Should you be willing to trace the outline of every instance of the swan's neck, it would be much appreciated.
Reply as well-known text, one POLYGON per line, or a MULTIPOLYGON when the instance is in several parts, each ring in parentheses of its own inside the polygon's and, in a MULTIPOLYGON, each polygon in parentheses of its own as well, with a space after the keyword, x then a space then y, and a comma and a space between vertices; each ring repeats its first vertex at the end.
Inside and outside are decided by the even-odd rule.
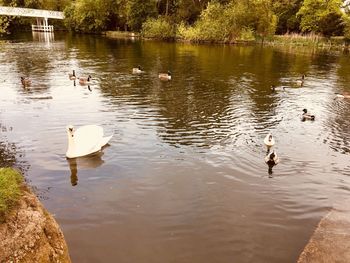
POLYGON ((69 155, 73 153, 74 153, 75 149, 75 145, 74 136, 72 134, 68 133, 67 136, 68 134, 68 146, 67 155, 69 155))

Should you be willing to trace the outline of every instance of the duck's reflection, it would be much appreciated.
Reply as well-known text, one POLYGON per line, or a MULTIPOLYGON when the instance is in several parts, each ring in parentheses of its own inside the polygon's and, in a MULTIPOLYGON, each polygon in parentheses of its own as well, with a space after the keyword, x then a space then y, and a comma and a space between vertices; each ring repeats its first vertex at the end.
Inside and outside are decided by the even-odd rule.
POLYGON ((102 160, 103 152, 99 152, 92 155, 76 158, 71 159, 67 159, 71 173, 70 177, 72 186, 76 186, 78 183, 78 168, 81 170, 88 169, 92 169, 96 168, 100 166, 105 162, 102 160))

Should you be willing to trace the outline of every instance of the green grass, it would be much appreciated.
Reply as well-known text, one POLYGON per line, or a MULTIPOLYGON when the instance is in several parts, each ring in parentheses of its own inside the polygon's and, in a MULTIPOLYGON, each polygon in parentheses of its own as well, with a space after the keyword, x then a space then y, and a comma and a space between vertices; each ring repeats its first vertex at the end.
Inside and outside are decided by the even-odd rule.
POLYGON ((21 186, 23 181, 23 177, 19 172, 14 169, 10 168, 0 168, 0 222, 3 222, 6 216, 16 204, 21 195, 21 186))
POLYGON ((343 37, 332 37, 328 38, 315 34, 312 33, 304 35, 293 33, 294 34, 276 35, 271 38, 269 42, 272 44, 290 45, 299 46, 325 47, 329 47, 336 46, 341 47, 345 45, 347 40, 343 37))

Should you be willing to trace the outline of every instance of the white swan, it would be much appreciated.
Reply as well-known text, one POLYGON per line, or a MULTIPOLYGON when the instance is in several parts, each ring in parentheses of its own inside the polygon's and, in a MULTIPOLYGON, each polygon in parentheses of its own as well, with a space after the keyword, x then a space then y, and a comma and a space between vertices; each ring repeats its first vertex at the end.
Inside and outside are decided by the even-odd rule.
POLYGON ((107 137, 103 137, 103 128, 99 126, 95 125, 89 125, 83 126, 74 131, 74 126, 70 125, 66 127, 68 138, 68 149, 66 153, 66 158, 74 158, 84 156, 100 151, 102 147, 106 145, 113 135, 107 137))
POLYGON ((275 140, 273 136, 272 137, 271 133, 268 133, 264 140, 264 144, 269 148, 273 146, 275 144, 275 140))

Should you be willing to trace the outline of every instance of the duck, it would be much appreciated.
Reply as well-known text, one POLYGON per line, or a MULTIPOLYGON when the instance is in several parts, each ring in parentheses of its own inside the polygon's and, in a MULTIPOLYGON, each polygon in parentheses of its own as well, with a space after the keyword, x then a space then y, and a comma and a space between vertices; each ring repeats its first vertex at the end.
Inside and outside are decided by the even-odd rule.
POLYGON ((79 128, 75 130, 73 125, 68 125, 66 128, 68 140, 68 148, 66 152, 66 156, 69 160, 69 158, 75 158, 85 156, 101 151, 102 147, 106 145, 110 140, 112 138, 113 134, 104 138, 104 132, 102 127, 97 125, 86 125, 79 128))
POLYGON ((274 151, 270 152, 269 152, 265 158, 265 163, 269 165, 269 166, 273 166, 278 164, 279 163, 279 159, 276 152, 274 151))
POLYGON ((264 144, 269 148, 273 146, 275 144, 275 140, 271 133, 268 133, 264 140, 264 144))
POLYGON ((89 84, 92 77, 90 76, 92 75, 88 75, 88 77, 82 76, 83 77, 79 77, 79 84, 83 85, 88 84, 89 84))
POLYGON ((306 77, 304 73, 301 78, 302 79, 298 79, 296 82, 297 86, 302 87, 304 84, 305 77, 306 77))
POLYGON ((312 115, 307 113, 307 109, 303 109, 303 113, 301 119, 302 117, 302 121, 309 120, 313 120, 311 121, 315 120, 315 115, 312 115))
POLYGON ((22 75, 21 80, 21 82, 24 87, 29 87, 31 84, 31 80, 27 77, 23 77, 22 75))
POLYGON ((285 91, 286 87, 285 86, 279 87, 274 86, 276 85, 271 85, 271 92, 275 92, 279 90, 281 90, 285 91))
POLYGON ((73 73, 69 73, 69 79, 72 80, 76 80, 75 70, 73 70, 73 73))
POLYGON ((139 74, 144 73, 144 72, 139 64, 138 67, 132 69, 132 73, 135 74, 139 74))
POLYGON ((169 71, 166 73, 159 73, 158 77, 159 77, 160 80, 171 80, 171 72, 169 71))
POLYGON ((334 93, 336 94, 336 98, 344 98, 349 99, 350 97, 350 93, 344 92, 346 93, 339 94, 341 93, 334 93))

